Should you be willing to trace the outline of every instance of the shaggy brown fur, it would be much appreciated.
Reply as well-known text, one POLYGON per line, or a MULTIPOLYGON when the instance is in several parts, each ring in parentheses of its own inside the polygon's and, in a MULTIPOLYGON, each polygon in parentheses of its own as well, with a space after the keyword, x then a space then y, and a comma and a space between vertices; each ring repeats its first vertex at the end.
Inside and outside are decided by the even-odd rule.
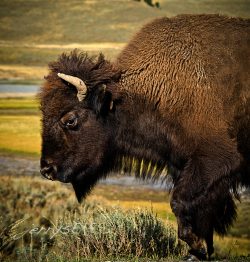
POLYGON ((213 254, 213 231, 223 235, 236 217, 236 210, 234 201, 239 183, 250 186, 250 50, 250 20, 212 15, 183 15, 171 19, 165 18, 155 20, 142 28, 122 52, 115 63, 111 64, 101 56, 96 60, 85 55, 74 52, 68 56, 64 54, 55 62, 50 64, 50 73, 44 86, 41 90, 41 108, 43 115, 43 139, 41 165, 41 173, 64 182, 71 182, 80 201, 91 189, 100 177, 106 176, 109 171, 118 168, 119 159, 124 156, 133 157, 152 164, 151 168, 138 164, 136 169, 139 177, 158 179, 160 172, 153 172, 152 166, 157 165, 159 171, 167 165, 172 174, 174 185, 172 195, 171 206, 177 218, 179 237, 187 242, 191 248, 190 253, 202 259, 213 254), (86 99, 80 103, 76 97, 76 89, 57 77, 58 72, 79 77, 85 82, 88 88, 86 99), (203 247, 202 239, 206 241, 207 251, 203 247))

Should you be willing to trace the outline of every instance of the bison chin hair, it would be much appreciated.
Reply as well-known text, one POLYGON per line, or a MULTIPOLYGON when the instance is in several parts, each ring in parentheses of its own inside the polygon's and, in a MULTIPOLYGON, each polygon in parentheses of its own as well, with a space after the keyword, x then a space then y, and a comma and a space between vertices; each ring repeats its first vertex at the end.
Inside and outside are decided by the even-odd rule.
POLYGON ((75 192, 76 197, 79 203, 83 201, 91 191, 92 189, 97 183, 100 179, 104 179, 108 176, 107 175, 110 170, 110 166, 108 165, 104 165, 97 167, 98 166, 92 167, 90 167, 86 170, 78 173, 78 175, 74 176, 71 181, 71 183, 75 192))
POLYGON ((76 197, 79 203, 90 193, 92 189, 96 184, 100 178, 100 176, 98 176, 91 174, 80 173, 80 174, 73 179, 72 182, 71 182, 75 192, 76 197))

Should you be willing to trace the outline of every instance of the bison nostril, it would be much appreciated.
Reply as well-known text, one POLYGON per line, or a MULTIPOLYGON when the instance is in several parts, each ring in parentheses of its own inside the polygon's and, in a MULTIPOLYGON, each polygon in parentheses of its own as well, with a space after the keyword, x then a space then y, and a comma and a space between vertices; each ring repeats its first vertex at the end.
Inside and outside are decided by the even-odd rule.
POLYGON ((53 180, 57 170, 55 165, 54 165, 43 159, 41 161, 41 167, 40 172, 44 177, 48 179, 53 180))
POLYGON ((53 166, 45 166, 47 167, 43 167, 40 171, 42 175, 43 175, 53 172, 53 166))

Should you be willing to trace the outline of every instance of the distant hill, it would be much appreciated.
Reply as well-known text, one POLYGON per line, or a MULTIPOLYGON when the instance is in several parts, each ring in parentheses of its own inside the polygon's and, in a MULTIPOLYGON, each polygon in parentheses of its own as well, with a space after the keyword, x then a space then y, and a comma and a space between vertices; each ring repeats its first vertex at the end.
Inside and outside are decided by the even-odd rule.
POLYGON ((17 41, 33 43, 65 44, 72 43, 114 42, 127 42, 133 33, 144 24, 151 19, 162 16, 171 16, 182 13, 217 13, 235 16, 250 17, 250 0, 163 0, 157 0, 160 4, 160 9, 151 7, 142 2, 131 0, 86 0, 79 1, 57 0, 53 1, 49 0, 0 0, 0 39, 6 41, 17 41))
POLYGON ((112 59, 117 56, 124 44, 128 42, 132 35, 145 23, 157 17, 168 16, 168 17, 185 13, 217 13, 232 16, 250 17, 250 0, 152 0, 153 3, 160 2, 160 8, 154 8, 149 6, 142 0, 52 0, 0 0, 0 81, 40 81, 46 73, 46 68, 48 63, 56 58, 62 52, 78 48, 92 54, 103 52, 108 59, 112 59))

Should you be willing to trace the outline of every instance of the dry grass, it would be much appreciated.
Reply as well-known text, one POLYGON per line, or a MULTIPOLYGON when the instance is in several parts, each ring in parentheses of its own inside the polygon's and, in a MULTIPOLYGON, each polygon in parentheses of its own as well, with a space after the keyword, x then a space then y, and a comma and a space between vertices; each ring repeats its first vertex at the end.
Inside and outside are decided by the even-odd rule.
MULTIPOLYGON (((2 176, 0 187, 0 214, 5 214, 1 216, 0 232, 3 232, 3 228, 8 228, 12 235, 22 232, 26 229, 37 227, 53 227, 54 231, 48 232, 51 234, 63 224, 69 231, 78 220, 79 223, 90 226, 82 232, 80 236, 67 236, 67 234, 61 234, 52 241, 50 240, 51 235, 41 234, 39 238, 35 233, 32 244, 30 237, 23 238, 23 243, 19 243, 8 242, 2 255, 6 256, 8 250, 13 256, 15 251, 19 250, 19 255, 26 256, 25 260, 18 261, 35 261, 33 256, 48 256, 49 260, 58 259, 55 261, 70 261, 69 256, 77 260, 76 254, 86 254, 86 256, 93 256, 90 261, 95 257, 102 256, 106 259, 110 259, 126 253, 129 256, 123 261, 130 261, 146 254, 139 252, 144 252, 142 244, 145 239, 137 230, 148 230, 156 234, 153 238, 156 239, 158 234, 163 237, 161 230, 165 231, 164 227, 172 229, 170 231, 174 234, 176 226, 175 222, 164 219, 171 216, 171 212, 169 209, 169 204, 166 200, 166 192, 144 189, 146 188, 132 188, 119 186, 105 185, 100 185, 96 187, 83 205, 77 203, 71 186, 64 185, 60 183, 48 181, 37 177, 13 177, 2 176), (81 244, 85 233, 85 239, 92 247, 88 249, 81 244), (25 217, 29 219, 13 229, 16 222, 25 217), (135 234, 131 240, 128 234, 127 228, 130 228, 135 234), (136 249, 131 250, 131 243, 132 239, 138 244, 136 249), (88 231, 90 227, 96 227, 92 233, 88 231), (93 246, 100 247, 99 251, 93 250, 93 246), (139 201, 135 202, 135 196, 138 196, 139 201), (118 248, 113 242, 120 245, 118 248), (103 247, 108 244, 107 250, 103 247), (150 195, 154 201, 150 201, 150 195), (30 254, 30 247, 33 251, 30 254), (45 241, 41 246, 41 241, 45 241), (51 244, 51 249, 47 249, 51 244)), ((241 260, 236 257, 249 254, 250 240, 245 238, 227 237, 221 239, 216 236, 215 241, 216 258, 223 257, 228 260, 234 259, 236 261, 247 261, 245 257, 241 260)), ((154 255, 156 260, 158 252, 158 250, 154 255)))
POLYGON ((46 66, 41 67, 37 66, 33 66, 15 65, 0 65, 0 79, 10 79, 23 80, 21 79, 30 80, 35 80, 39 79, 41 81, 46 74, 47 76, 47 70, 46 66))
POLYGON ((131 208, 139 208, 137 207, 145 208, 149 210, 153 210, 160 218, 166 220, 175 221, 175 217, 173 213, 172 212, 169 202, 160 202, 144 201, 140 201, 136 200, 132 201, 127 201, 121 200, 123 201, 117 200, 119 201, 112 201, 112 204, 116 204, 127 210, 131 208))
POLYGON ((32 97, 26 98, 27 97, 19 98, 15 98, 15 97, 10 99, 6 98, 4 99, 0 99, 0 112, 1 114, 1 110, 25 110, 29 109, 34 111, 38 111, 38 101, 36 98, 32 97))
POLYGON ((41 142, 40 133, 40 118, 38 108, 38 101, 33 97, 28 98, 4 98, 0 99, 0 152, 6 154, 32 155, 37 156, 40 154, 40 146, 41 142))
MULTIPOLYGON (((223 237, 215 236, 214 243, 215 241, 215 252, 221 257, 227 257, 234 256, 232 257, 243 256, 249 256, 250 254, 250 240, 249 238, 231 237, 227 237, 229 236, 223 237)), ((244 259, 241 261, 249 261, 248 259, 244 260, 244 259)))
POLYGON ((189 0, 185 1, 179 0, 159 0, 161 8, 151 8, 142 1, 140 2, 131 0, 111 1, 74 1, 74 4, 63 1, 56 1, 52 2, 47 0, 41 1, 15 1, 1 0, 0 6, 0 79, 15 79, 15 81, 32 80, 41 81, 46 73, 47 65, 49 61, 55 60, 57 56, 63 52, 68 51, 76 47, 93 54, 104 52, 108 59, 112 59, 117 56, 124 44, 122 43, 127 43, 134 33, 146 23, 151 20, 158 17, 169 16, 186 13, 217 13, 232 16, 250 17, 249 6, 248 1, 242 0, 235 1, 231 0, 211 1, 202 0, 198 1, 189 0))
POLYGON ((41 142, 40 135, 40 117, 32 115, 0 115, 0 152, 5 153, 12 153, 24 155, 40 155, 40 146, 41 142))
POLYGON ((2 0, 0 3, 0 39, 9 41, 18 42, 49 44, 58 44, 106 42, 127 42, 133 33, 139 29, 142 25, 156 17, 171 16, 182 13, 215 13, 226 14, 232 16, 238 16, 249 17, 249 5, 248 1, 242 0, 235 1, 231 0, 222 0, 218 1, 212 0, 208 1, 204 0, 197 1, 189 0, 184 1, 180 0, 159 0, 161 7, 160 9, 150 7, 142 1, 140 2, 131 0, 109 1, 74 1, 74 4, 66 1, 30 1, 28 2, 23 0, 15 1, 2 0))
POLYGON ((139 208, 124 210, 114 205, 107 200, 100 202, 100 197, 94 195, 81 205, 77 204, 73 193, 68 187, 63 187, 58 183, 52 183, 38 178, 20 177, 1 177, 2 182, 0 186, 0 211, 5 216, 0 216, 1 221, 0 232, 0 258, 10 261, 45 261, 76 261, 80 258, 91 262, 93 258, 102 260, 123 258, 127 261, 144 258, 157 260, 162 257, 174 258, 186 251, 185 246, 178 244, 175 228, 170 224, 164 223, 149 210, 139 208))

